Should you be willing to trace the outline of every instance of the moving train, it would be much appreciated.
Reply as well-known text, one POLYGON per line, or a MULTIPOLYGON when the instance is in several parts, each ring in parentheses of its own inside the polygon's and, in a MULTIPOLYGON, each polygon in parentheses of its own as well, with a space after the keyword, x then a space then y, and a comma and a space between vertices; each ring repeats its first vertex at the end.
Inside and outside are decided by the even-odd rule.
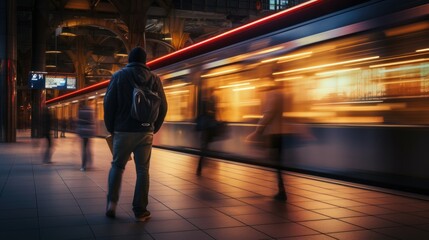
MULTIPOLYGON (((246 138, 257 126, 265 96, 262 90, 271 85, 280 86, 288 102, 283 108, 284 123, 296 130, 293 140, 284 143, 283 160, 279 166, 283 169, 426 194, 429 192, 429 2, 425 0, 311 0, 297 6, 255 21, 149 62, 148 66, 159 75, 163 82, 169 105, 166 121, 154 141, 155 146, 186 152, 198 153, 200 145, 199 132, 195 131, 195 119, 201 108, 201 103, 211 91, 217 98, 216 114, 218 119, 226 123, 228 131, 227 136, 210 144, 210 156, 265 166, 278 167, 276 162, 270 160, 267 149, 247 143, 246 138), (304 132, 312 138, 300 138, 304 132)), ((103 120, 103 97, 109 80, 48 100, 47 105, 59 119, 76 119, 79 101, 86 101, 95 109, 98 136, 107 135, 103 120)))

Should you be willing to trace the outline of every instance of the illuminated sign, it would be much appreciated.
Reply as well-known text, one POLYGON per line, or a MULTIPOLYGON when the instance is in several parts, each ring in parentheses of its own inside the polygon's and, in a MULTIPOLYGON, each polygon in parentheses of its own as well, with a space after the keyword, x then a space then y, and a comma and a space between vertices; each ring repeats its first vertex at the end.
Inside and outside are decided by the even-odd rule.
POLYGON ((66 73, 52 73, 32 71, 29 75, 29 82, 30 88, 35 89, 44 89, 67 90, 75 90, 77 87, 77 83, 76 76, 72 74, 66 73))
POLYGON ((30 88, 35 89, 44 89, 45 87, 45 79, 47 72, 33 71, 32 70, 29 74, 29 84, 30 88))

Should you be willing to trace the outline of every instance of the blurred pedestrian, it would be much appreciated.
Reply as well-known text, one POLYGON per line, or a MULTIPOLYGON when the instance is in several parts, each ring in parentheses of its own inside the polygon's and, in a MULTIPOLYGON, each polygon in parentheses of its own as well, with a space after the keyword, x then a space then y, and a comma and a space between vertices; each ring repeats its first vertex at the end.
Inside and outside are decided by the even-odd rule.
POLYGON ((90 145, 90 140, 95 134, 94 112, 92 108, 83 102, 81 104, 78 114, 78 123, 77 132, 82 139, 82 161, 80 171, 86 171, 88 165, 92 164, 93 159, 92 158, 92 151, 90 145))
POLYGON ((46 140, 46 146, 44 156, 43 163, 48 164, 52 163, 51 156, 52 158, 52 144, 51 131, 52 117, 47 107, 44 107, 42 111, 42 127, 43 135, 46 140))
POLYGON ((149 169, 153 138, 153 134, 158 132, 162 125, 167 112, 167 102, 161 80, 156 74, 152 73, 146 65, 146 53, 142 47, 135 47, 130 53, 128 59, 129 63, 122 69, 116 72, 112 77, 107 90, 104 100, 104 119, 107 130, 113 137, 113 159, 109 173, 108 180, 108 188, 106 217, 115 217, 116 209, 119 199, 119 195, 123 172, 128 161, 130 154, 133 153, 137 177, 132 205, 136 221, 146 221, 151 215, 147 208, 148 204, 149 180, 149 169), (146 87, 157 93, 161 100, 158 116, 154 123, 147 125, 140 122, 131 116, 131 110, 134 86, 133 82, 140 87, 146 87))
POLYGON ((56 116, 52 118, 52 119, 54 123, 53 126, 54 124, 54 138, 58 138, 59 122, 59 120, 56 116))
MULTIPOLYGON (((274 198, 278 200, 285 201, 287 200, 287 196, 282 175, 281 165, 283 152, 283 119, 283 112, 285 100, 282 87, 274 83, 272 85, 264 87, 263 90, 265 93, 264 99, 262 106, 263 116, 258 123, 258 127, 247 138, 247 142, 257 142, 266 137, 271 158, 275 160, 276 166, 278 192, 274 198)), ((290 104, 290 100, 285 102, 290 104)))
POLYGON ((67 127, 67 120, 64 116, 61 120, 61 133, 60 137, 63 138, 67 137, 65 135, 65 134, 67 127))
POLYGON ((201 102, 201 110, 196 120, 196 130, 200 132, 200 155, 197 168, 196 174, 201 175, 202 170, 205 158, 207 157, 209 145, 214 139, 219 122, 216 118, 216 106, 217 102, 216 97, 214 93, 214 88, 209 88, 205 97, 201 102))

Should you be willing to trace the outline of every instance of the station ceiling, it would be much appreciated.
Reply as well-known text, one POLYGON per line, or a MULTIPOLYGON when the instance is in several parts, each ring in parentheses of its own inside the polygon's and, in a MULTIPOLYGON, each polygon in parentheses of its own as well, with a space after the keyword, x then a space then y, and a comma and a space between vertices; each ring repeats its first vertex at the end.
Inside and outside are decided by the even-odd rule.
MULTIPOLYGON (((148 60, 155 58, 222 32, 257 17, 258 13, 252 4, 255 4, 256 0, 249 0, 246 8, 235 8, 233 3, 238 1, 222 1, 226 4, 224 8, 209 9, 205 7, 206 1, 160 0, 145 1, 139 0, 17 0, 18 39, 18 59, 30 59, 32 46, 32 20, 38 17, 34 10, 37 7, 46 6, 48 15, 46 19, 48 29, 46 47, 46 72, 56 72, 77 73, 79 66, 83 68, 85 78, 83 82, 85 86, 110 78, 111 74, 122 67, 127 63, 126 55, 131 46, 126 43, 130 38, 129 30, 130 24, 137 24, 145 22, 143 41, 148 53, 148 60), (176 35, 182 33, 178 42, 176 35), (183 10, 184 6, 188 6, 188 10, 183 10), (176 41, 172 40, 171 37, 176 37, 176 41), (197 8, 191 5, 197 3, 197 8)), ((23 63, 25 69, 30 63, 23 63)))
POLYGON ((45 71, 61 73, 73 73, 77 75, 79 88, 87 86, 110 78, 112 74, 127 64, 127 52, 138 43, 146 48, 148 55, 148 61, 200 41, 251 21, 271 14, 276 11, 296 5, 306 0, 195 0, 16 0, 17 5, 18 73, 22 73, 22 82, 18 82, 18 86, 26 87, 25 76, 31 69, 31 60, 33 45, 32 41, 34 33, 32 28, 35 19, 43 18, 47 27, 45 71), (44 14, 37 13, 42 7, 44 14))

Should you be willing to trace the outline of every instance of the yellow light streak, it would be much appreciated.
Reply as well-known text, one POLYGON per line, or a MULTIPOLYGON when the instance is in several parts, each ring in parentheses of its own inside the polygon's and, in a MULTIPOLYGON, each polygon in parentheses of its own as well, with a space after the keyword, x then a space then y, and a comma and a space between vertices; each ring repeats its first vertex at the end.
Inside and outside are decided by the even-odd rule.
POLYGON ((255 89, 255 87, 253 86, 252 87, 238 88, 232 90, 234 91, 242 91, 255 89))
POLYGON ((273 81, 289 81, 301 79, 304 77, 302 76, 294 76, 294 77, 278 78, 277 78, 273 81))
POLYGON ((306 118, 323 117, 335 117, 337 113, 333 112, 327 111, 325 112, 285 112, 283 113, 283 117, 294 118, 306 118))
POLYGON ((264 54, 280 50, 284 48, 285 47, 281 47, 281 46, 279 47, 275 47, 268 49, 262 50, 258 52, 251 54, 249 55, 252 56, 263 54, 264 54))
POLYGON ((264 63, 276 61, 280 61, 282 60, 294 58, 306 56, 307 57, 312 56, 310 55, 314 52, 305 52, 303 53, 293 54, 280 57, 273 58, 261 61, 261 63, 264 63))
POLYGON ((361 69, 362 68, 353 68, 349 69, 343 69, 331 71, 321 72, 314 74, 320 76, 333 75, 341 73, 349 72, 353 71, 357 71, 361 69))
POLYGON ((245 119, 260 119, 264 116, 262 115, 243 115, 242 118, 245 119))
POLYGON ((180 94, 187 93, 190 91, 188 90, 180 90, 182 91, 178 91, 166 92, 167 95, 176 95, 180 94))
POLYGON ((411 63, 421 62, 428 61, 429 59, 429 58, 420 58, 422 59, 418 59, 403 61, 395 62, 383 64, 371 65, 370 68, 374 68, 390 66, 406 64, 411 63))
POLYGON ((230 83, 231 84, 235 84, 246 83, 260 80, 260 78, 253 78, 251 79, 243 80, 230 83))
POLYGON ((241 86, 248 85, 251 83, 246 82, 248 83, 241 83, 226 85, 218 87, 219 89, 228 88, 236 87, 241 86))
POLYGON ((317 121, 324 123, 380 123, 384 122, 384 118, 382 117, 337 117, 333 118, 320 119, 317 121))
POLYGON ((426 49, 419 49, 415 51, 417 52, 422 52, 429 51, 429 48, 424 48, 426 49))
POLYGON ((421 82, 424 80, 420 79, 414 79, 412 80, 395 81, 387 82, 380 83, 386 85, 391 84, 395 84, 408 83, 417 82, 421 82))
POLYGON ((164 89, 168 89, 173 88, 185 86, 191 84, 189 83, 180 83, 172 85, 168 86, 165 86, 164 89))
POLYGON ((212 73, 203 75, 201 75, 202 78, 209 77, 218 76, 223 74, 235 72, 236 71, 240 69, 237 68, 232 68, 234 69, 229 69, 222 71, 212 73))
POLYGON ((190 73, 190 69, 186 69, 179 71, 168 74, 162 76, 163 79, 168 79, 180 76, 186 75, 190 73))
MULTIPOLYGON (((389 73, 388 72, 402 71, 416 69, 420 69, 426 66, 410 66, 408 67, 402 67, 391 69, 383 70, 379 72, 389 73)), ((428 64, 427 66, 429 66, 428 64)))
POLYGON ((349 112, 369 111, 386 111, 391 110, 391 106, 387 105, 383 105, 363 106, 356 106, 348 105, 344 105, 342 106, 314 106, 310 109, 317 111, 324 111, 328 110, 330 111, 349 112))
POLYGON ((273 73, 273 75, 276 75, 289 73, 301 71, 318 69, 328 67, 340 65, 345 64, 353 63, 371 60, 377 59, 380 57, 378 56, 371 56, 373 57, 368 57, 364 58, 356 59, 345 61, 334 63, 319 65, 303 68, 296 69, 285 71, 273 73))

